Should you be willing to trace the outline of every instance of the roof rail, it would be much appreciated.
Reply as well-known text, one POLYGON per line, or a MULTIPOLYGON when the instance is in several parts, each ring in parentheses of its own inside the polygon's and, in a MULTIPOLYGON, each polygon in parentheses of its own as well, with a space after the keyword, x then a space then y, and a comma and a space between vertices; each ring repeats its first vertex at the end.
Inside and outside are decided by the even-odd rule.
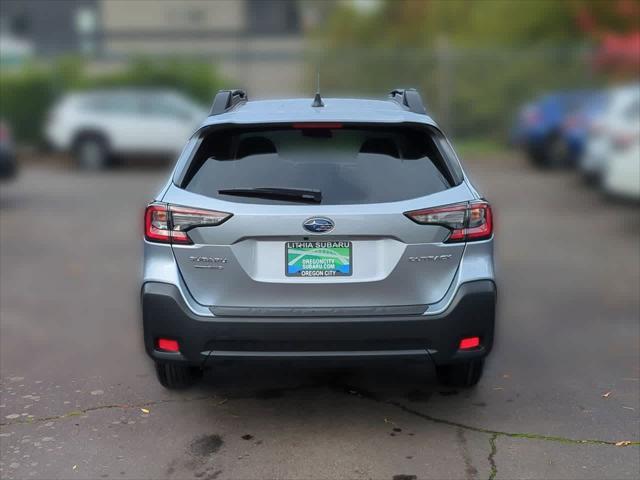
POLYGON ((407 108, 412 112, 418 114, 426 114, 426 109, 423 103, 420 93, 414 88, 408 89, 395 89, 389 92, 390 99, 407 108))
POLYGON ((221 114, 227 112, 240 103, 247 102, 248 97, 245 91, 240 89, 233 89, 231 90, 221 90, 216 94, 209 116, 221 114))

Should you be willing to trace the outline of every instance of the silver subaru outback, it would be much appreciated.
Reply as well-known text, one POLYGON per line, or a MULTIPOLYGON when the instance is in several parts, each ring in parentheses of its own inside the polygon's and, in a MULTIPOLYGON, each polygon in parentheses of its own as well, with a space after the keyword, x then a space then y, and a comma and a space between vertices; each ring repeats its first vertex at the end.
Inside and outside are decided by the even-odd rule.
POLYGON ((442 383, 463 387, 476 385, 482 375, 483 361, 492 348, 496 297, 493 258, 493 226, 491 206, 473 187, 446 137, 427 113, 417 90, 393 90, 386 100, 336 99, 305 99, 249 101, 243 90, 228 90, 217 93, 210 115, 188 141, 168 181, 145 211, 144 266, 141 296, 146 351, 154 361, 160 383, 167 388, 187 387, 220 358, 353 360, 422 358, 432 362, 442 383))

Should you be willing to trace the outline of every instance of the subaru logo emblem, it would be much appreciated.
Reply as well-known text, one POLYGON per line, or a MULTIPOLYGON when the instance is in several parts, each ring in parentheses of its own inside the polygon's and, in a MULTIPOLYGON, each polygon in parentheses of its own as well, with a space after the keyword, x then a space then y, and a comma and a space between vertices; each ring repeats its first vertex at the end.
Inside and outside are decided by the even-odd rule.
POLYGON ((320 217, 313 217, 304 221, 303 228, 308 231, 314 233, 326 233, 334 229, 334 222, 328 218, 320 217))

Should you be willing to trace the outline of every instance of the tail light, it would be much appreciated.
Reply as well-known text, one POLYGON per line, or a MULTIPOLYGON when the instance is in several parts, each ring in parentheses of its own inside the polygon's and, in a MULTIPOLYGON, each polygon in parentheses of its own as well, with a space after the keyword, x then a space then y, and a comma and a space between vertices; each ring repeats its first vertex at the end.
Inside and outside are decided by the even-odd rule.
POLYGON ((530 108, 525 111, 523 115, 524 117, 525 122, 530 125, 534 125, 538 124, 542 120, 542 116, 540 111, 536 108, 530 108))
POLYGON ((584 124, 584 121, 581 115, 575 114, 573 115, 568 115, 564 121, 563 126, 568 129, 572 129, 577 128, 584 124))
POLYGON ((632 146, 636 142, 638 141, 638 134, 623 133, 619 133, 615 135, 614 134, 612 139, 615 147, 620 150, 625 150, 632 146))
POLYGON ((491 207, 487 201, 473 201, 438 207, 405 212, 406 216, 415 222, 422 225, 441 225, 452 231, 444 243, 450 243, 482 240, 490 238, 493 233, 493 223, 491 207))
POLYGON ((207 210, 195 209, 160 203, 152 203, 146 208, 145 215, 145 239, 151 242, 181 244, 193 244, 192 240, 188 236, 187 231, 193 228, 205 226, 214 226, 219 225, 230 218, 233 215, 229 213, 207 210))

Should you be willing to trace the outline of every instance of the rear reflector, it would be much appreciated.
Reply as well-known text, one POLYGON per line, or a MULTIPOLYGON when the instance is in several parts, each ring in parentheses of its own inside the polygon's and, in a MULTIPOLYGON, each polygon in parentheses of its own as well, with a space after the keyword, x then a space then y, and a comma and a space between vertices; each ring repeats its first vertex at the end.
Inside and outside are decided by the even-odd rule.
POLYGON ((188 244, 193 243, 187 233, 189 229, 206 226, 216 226, 221 224, 230 218, 232 214, 224 212, 196 209, 160 203, 152 203, 147 208, 145 214, 145 237, 147 241, 159 243, 188 244))
POLYGON ((480 344, 480 338, 478 337, 470 337, 466 338, 463 338, 460 342, 459 349, 462 350, 470 349, 478 347, 480 344))
POLYGON ((158 338, 156 345, 157 349, 168 352, 179 352, 179 345, 177 341, 172 339, 158 338))
POLYGON ((452 231, 444 243, 448 243, 483 240, 491 237, 493 233, 493 224, 492 211, 488 202, 480 200, 449 205, 406 212, 406 216, 415 222, 422 225, 439 225, 447 228, 452 231))

